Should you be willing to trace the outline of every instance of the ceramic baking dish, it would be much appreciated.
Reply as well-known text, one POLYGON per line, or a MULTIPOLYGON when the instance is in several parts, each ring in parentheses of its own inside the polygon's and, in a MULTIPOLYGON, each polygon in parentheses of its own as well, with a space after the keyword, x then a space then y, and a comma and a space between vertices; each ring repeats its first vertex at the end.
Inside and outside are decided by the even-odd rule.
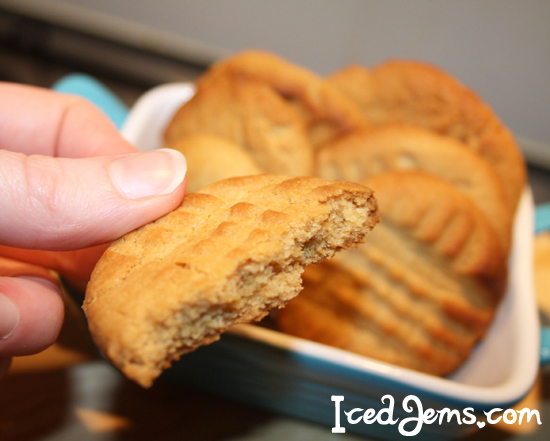
MULTIPOLYGON (((404 397, 415 394, 425 408, 462 410, 471 406, 478 413, 498 407, 504 409, 519 401, 530 389, 534 382, 539 368, 540 327, 533 286, 532 259, 534 209, 531 191, 525 188, 515 219, 512 250, 509 261, 509 279, 507 291, 487 335, 460 369, 448 378, 439 378, 391 365, 320 344, 293 337, 271 329, 254 325, 239 325, 224 334, 220 341, 186 355, 161 377, 186 383, 261 407, 321 423, 327 426, 327 434, 335 424, 335 403, 330 399, 334 395, 345 396, 341 406, 341 425, 348 431, 389 439, 403 439, 396 424, 348 424, 343 411, 355 408, 386 408, 380 399, 389 393, 395 400, 394 417, 401 419, 416 415, 404 411, 401 404, 404 397)), ((129 112, 121 129, 123 136, 141 150, 151 150, 162 147, 162 133, 173 113, 194 94, 193 84, 176 83, 159 86, 144 94, 129 112)), ((442 439, 455 438, 478 429, 477 424, 459 424, 455 419, 449 423, 423 425, 421 439, 442 439)))

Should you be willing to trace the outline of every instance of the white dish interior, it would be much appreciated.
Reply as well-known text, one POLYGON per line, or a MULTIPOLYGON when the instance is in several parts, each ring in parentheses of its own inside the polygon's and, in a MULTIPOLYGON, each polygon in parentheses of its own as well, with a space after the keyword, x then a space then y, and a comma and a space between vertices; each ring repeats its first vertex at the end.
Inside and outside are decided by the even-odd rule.
MULTIPOLYGON (((509 281, 507 291, 488 333, 465 364, 449 378, 438 378, 373 360, 344 351, 252 325, 238 325, 231 332, 268 344, 355 369, 369 376, 383 377, 389 380, 416 387, 420 390, 450 399, 480 405, 516 402, 529 391, 537 375, 539 363, 539 324, 534 292, 532 270, 532 258, 534 210, 530 189, 525 189, 515 218, 513 245, 509 261, 509 281)), ((162 133, 176 110, 194 95, 194 86, 188 83, 175 83, 157 87, 143 95, 133 107, 122 129, 123 136, 139 149, 145 151, 162 147, 162 133)))

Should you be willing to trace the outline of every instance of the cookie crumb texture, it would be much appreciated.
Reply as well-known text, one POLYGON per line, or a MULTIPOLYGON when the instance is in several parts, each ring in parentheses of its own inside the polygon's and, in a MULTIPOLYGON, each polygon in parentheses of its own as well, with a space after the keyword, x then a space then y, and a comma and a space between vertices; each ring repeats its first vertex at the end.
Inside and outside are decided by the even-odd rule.
POLYGON ((199 193, 189 194, 179 208, 156 221, 128 234, 114 243, 99 261, 91 277, 83 307, 95 342, 107 357, 126 375, 144 387, 149 387, 159 375, 183 354, 219 339, 220 334, 235 324, 259 320, 272 309, 282 307, 301 290, 301 276, 304 266, 330 258, 339 250, 355 247, 378 221, 376 201, 368 188, 358 184, 324 180, 311 177, 299 178, 271 175, 261 175, 227 179, 205 188, 199 193))

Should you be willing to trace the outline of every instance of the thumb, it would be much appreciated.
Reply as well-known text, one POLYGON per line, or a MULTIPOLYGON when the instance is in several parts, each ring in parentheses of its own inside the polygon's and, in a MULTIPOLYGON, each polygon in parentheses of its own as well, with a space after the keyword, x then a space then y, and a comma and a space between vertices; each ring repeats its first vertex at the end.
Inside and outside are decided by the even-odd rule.
POLYGON ((134 229, 158 218, 177 207, 183 198, 185 191, 186 162, 182 154, 174 150, 163 149, 154 151, 116 156, 105 156, 75 159, 33 155, 29 156, 4 150, 0 150, 0 187, 2 194, 0 201, 0 243, 19 248, 51 250, 73 250, 111 241, 134 229))

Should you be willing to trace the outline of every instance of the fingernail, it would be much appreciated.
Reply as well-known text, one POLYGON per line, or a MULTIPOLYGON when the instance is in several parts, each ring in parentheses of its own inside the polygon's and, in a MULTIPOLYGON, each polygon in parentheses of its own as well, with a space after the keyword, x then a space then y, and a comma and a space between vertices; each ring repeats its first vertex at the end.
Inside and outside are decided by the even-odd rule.
POLYGON ((15 304, 4 294, 0 293, 0 340, 8 338, 13 332, 16 328, 19 322, 19 311, 15 304))
POLYGON ((185 158, 180 152, 170 149, 160 149, 148 152, 139 153, 114 161, 109 165, 110 173, 113 182, 121 193, 129 199, 142 199, 154 196, 159 196, 172 193, 184 180, 187 168, 185 158))

